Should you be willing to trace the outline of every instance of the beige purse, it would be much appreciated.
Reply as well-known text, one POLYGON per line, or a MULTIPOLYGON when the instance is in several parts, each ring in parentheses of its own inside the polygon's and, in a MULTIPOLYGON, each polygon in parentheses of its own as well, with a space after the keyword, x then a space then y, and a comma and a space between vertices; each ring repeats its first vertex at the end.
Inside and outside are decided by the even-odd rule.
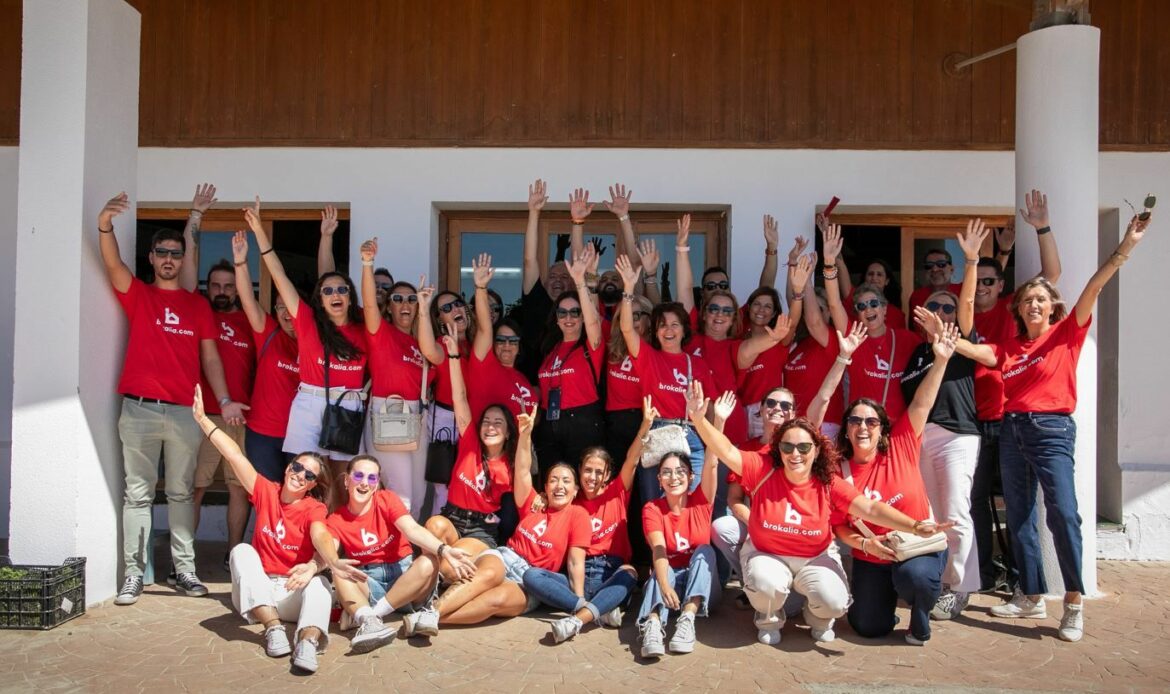
MULTIPOLYGON (((893 551, 898 562, 926 554, 939 552, 948 548, 946 533, 940 531, 926 538, 904 531, 891 530, 887 535, 883 543, 893 551)), ((853 523, 867 539, 877 537, 860 518, 853 518, 853 523)), ((843 477, 852 484, 852 476, 848 461, 843 461, 841 465, 843 477)))
POLYGON ((418 449, 421 429, 422 412, 427 408, 426 391, 429 363, 425 358, 421 382, 419 404, 419 412, 415 413, 410 412, 407 403, 403 398, 396 396, 385 399, 381 407, 372 410, 371 415, 372 435, 374 448, 381 452, 410 452, 418 449))

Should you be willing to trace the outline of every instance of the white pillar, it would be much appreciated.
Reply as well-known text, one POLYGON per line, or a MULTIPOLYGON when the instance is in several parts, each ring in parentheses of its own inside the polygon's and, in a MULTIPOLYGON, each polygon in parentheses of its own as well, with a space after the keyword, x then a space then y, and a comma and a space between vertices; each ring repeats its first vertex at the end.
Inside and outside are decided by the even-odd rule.
MULTIPOLYGON (((1100 30, 1090 26, 1055 26, 1028 33, 1017 41, 1016 136, 1016 207, 1022 207, 1025 193, 1036 187, 1048 195, 1052 227, 1057 235, 1063 271, 1058 286, 1069 309, 1098 265, 1098 86, 1100 30)), ((1077 427, 1075 480, 1084 542, 1083 575, 1087 594, 1096 593, 1096 453, 1097 355, 1095 324, 1082 350, 1078 371, 1078 405, 1074 416, 1077 427)), ((1017 220, 1020 236, 1017 242, 1016 276, 1017 284, 1039 272, 1038 250, 1031 227, 1017 220)), ((1062 593, 1064 588, 1041 509, 1042 541, 1046 579, 1051 593, 1062 593)))
MULTIPOLYGON (((124 189, 134 200, 137 174, 139 53, 140 15, 122 0, 24 0, 18 204, 10 551, 15 563, 57 563, 69 556, 88 556, 87 602, 99 602, 115 593, 120 573, 119 519, 123 486, 116 388, 125 341, 125 322, 104 273, 98 250, 96 215, 106 200, 124 189)), ((133 210, 117 219, 118 237, 125 258, 132 262, 135 232, 133 210)))

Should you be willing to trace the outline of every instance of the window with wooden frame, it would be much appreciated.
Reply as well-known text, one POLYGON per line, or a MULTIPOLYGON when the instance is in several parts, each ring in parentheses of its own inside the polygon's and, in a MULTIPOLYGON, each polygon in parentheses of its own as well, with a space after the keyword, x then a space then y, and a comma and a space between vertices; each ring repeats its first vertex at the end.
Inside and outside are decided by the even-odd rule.
MULTIPOLYGON (((515 303, 522 294, 524 239, 528 216, 527 210, 505 212, 444 211, 440 218, 440 236, 441 250, 439 272, 443 287, 456 289, 469 298, 474 294, 471 263, 480 253, 490 253, 495 273, 491 288, 500 294, 506 305, 515 303)), ((658 275, 665 295, 678 296, 674 263, 677 220, 684 213, 669 211, 630 212, 636 240, 654 240, 660 256, 658 275)), ((724 265, 727 251, 725 213, 721 211, 691 212, 690 254, 693 276, 698 283, 704 269, 712 265, 724 265)), ((636 253, 636 249, 625 249, 618 219, 607 212, 595 210, 585 222, 584 239, 601 247, 599 274, 612 269, 617 255, 636 253)), ((565 258, 568 252, 571 223, 568 211, 546 211, 541 213, 537 254, 543 260, 542 275, 552 263, 565 258)))

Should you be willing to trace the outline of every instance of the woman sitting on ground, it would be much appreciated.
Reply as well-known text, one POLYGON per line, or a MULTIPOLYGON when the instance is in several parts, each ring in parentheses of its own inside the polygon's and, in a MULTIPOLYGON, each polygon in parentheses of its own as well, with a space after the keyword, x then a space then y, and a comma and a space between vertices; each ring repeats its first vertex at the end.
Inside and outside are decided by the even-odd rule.
MULTIPOLYGON (((310 531, 312 523, 325 520, 329 488, 328 470, 322 457, 312 451, 298 455, 285 470, 283 483, 279 485, 260 476, 232 438, 217 427, 205 414, 200 387, 196 386, 193 407, 194 419, 230 466, 255 509, 255 528, 251 543, 237 544, 228 555, 232 578, 232 604, 249 623, 264 624, 267 656, 280 657, 293 653, 292 668, 303 673, 314 673, 318 666, 317 656, 327 645, 332 594, 329 582, 317 573, 323 568, 314 561, 314 552, 331 549, 328 537, 313 537, 310 531), (296 621, 295 650, 291 645, 281 620, 296 621)), ((335 577, 356 574, 348 565, 333 566, 335 577)))
POLYGON ((340 561, 357 567, 363 576, 355 580, 343 575, 334 576, 337 596, 345 613, 343 623, 357 624, 358 630, 350 644, 354 652, 365 653, 389 642, 393 634, 382 620, 396 609, 426 608, 430 606, 438 560, 447 560, 460 580, 475 574, 473 559, 464 549, 447 546, 415 521, 398 495, 389 489, 380 489, 381 470, 377 458, 362 454, 350 460, 344 482, 347 493, 346 503, 331 514, 324 523, 313 522, 312 533, 327 532, 333 540, 320 555, 332 566, 340 561), (332 544, 337 544, 347 557, 340 560, 332 544), (415 559, 412 554, 411 544, 420 548, 423 552, 415 559))
MULTIPOLYGON (((583 508, 572 503, 578 492, 576 471, 567 463, 556 463, 548 468, 544 489, 545 503, 535 507, 537 495, 531 483, 531 436, 537 413, 535 406, 531 413, 522 414, 518 419, 520 435, 515 454, 514 493, 522 502, 516 505, 521 518, 516 532, 506 546, 484 551, 475 561, 476 573, 470 580, 454 584, 434 603, 433 614, 437 614, 439 623, 463 625, 476 624, 493 617, 513 617, 529 612, 539 604, 540 599, 524 590, 523 577, 532 566, 557 573, 567 561, 571 588, 575 595, 584 596, 585 555, 591 539, 589 514, 583 508)), ((407 616, 407 634, 420 633, 412 618, 407 616)))

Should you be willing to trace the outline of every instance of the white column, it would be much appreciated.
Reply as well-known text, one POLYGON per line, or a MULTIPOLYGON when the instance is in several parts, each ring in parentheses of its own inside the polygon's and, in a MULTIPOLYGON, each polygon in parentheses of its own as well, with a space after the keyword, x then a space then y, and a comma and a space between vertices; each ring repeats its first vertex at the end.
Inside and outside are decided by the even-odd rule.
MULTIPOLYGON (((119 519, 123 486, 116 388, 125 341, 125 321, 104 274, 98 250, 96 215, 106 200, 124 189, 134 200, 137 170, 140 15, 121 0, 24 0, 18 204, 10 549, 14 563, 57 563, 69 556, 88 556, 87 601, 98 602, 115 593, 120 571, 119 519)), ((118 239, 127 262, 132 262, 135 232, 133 210, 118 219, 118 239)))
MULTIPOLYGON (((1052 226, 1058 242, 1063 271, 1057 286, 1070 309, 1098 265, 1098 86, 1100 30, 1090 26, 1056 26, 1028 33, 1017 42, 1016 138, 1016 204, 1022 208, 1025 193, 1036 187, 1048 194, 1052 226)), ((1096 459, 1097 349, 1095 324, 1082 351, 1078 371, 1078 403, 1074 418, 1077 426, 1075 478, 1084 545, 1082 570, 1087 594, 1096 593, 1096 459)), ((1020 236, 1017 242, 1016 276, 1017 284, 1039 272, 1038 250, 1031 227, 1017 220, 1020 236)), ((1042 509, 1041 524, 1045 571, 1050 593, 1061 593, 1064 589, 1042 509)))

